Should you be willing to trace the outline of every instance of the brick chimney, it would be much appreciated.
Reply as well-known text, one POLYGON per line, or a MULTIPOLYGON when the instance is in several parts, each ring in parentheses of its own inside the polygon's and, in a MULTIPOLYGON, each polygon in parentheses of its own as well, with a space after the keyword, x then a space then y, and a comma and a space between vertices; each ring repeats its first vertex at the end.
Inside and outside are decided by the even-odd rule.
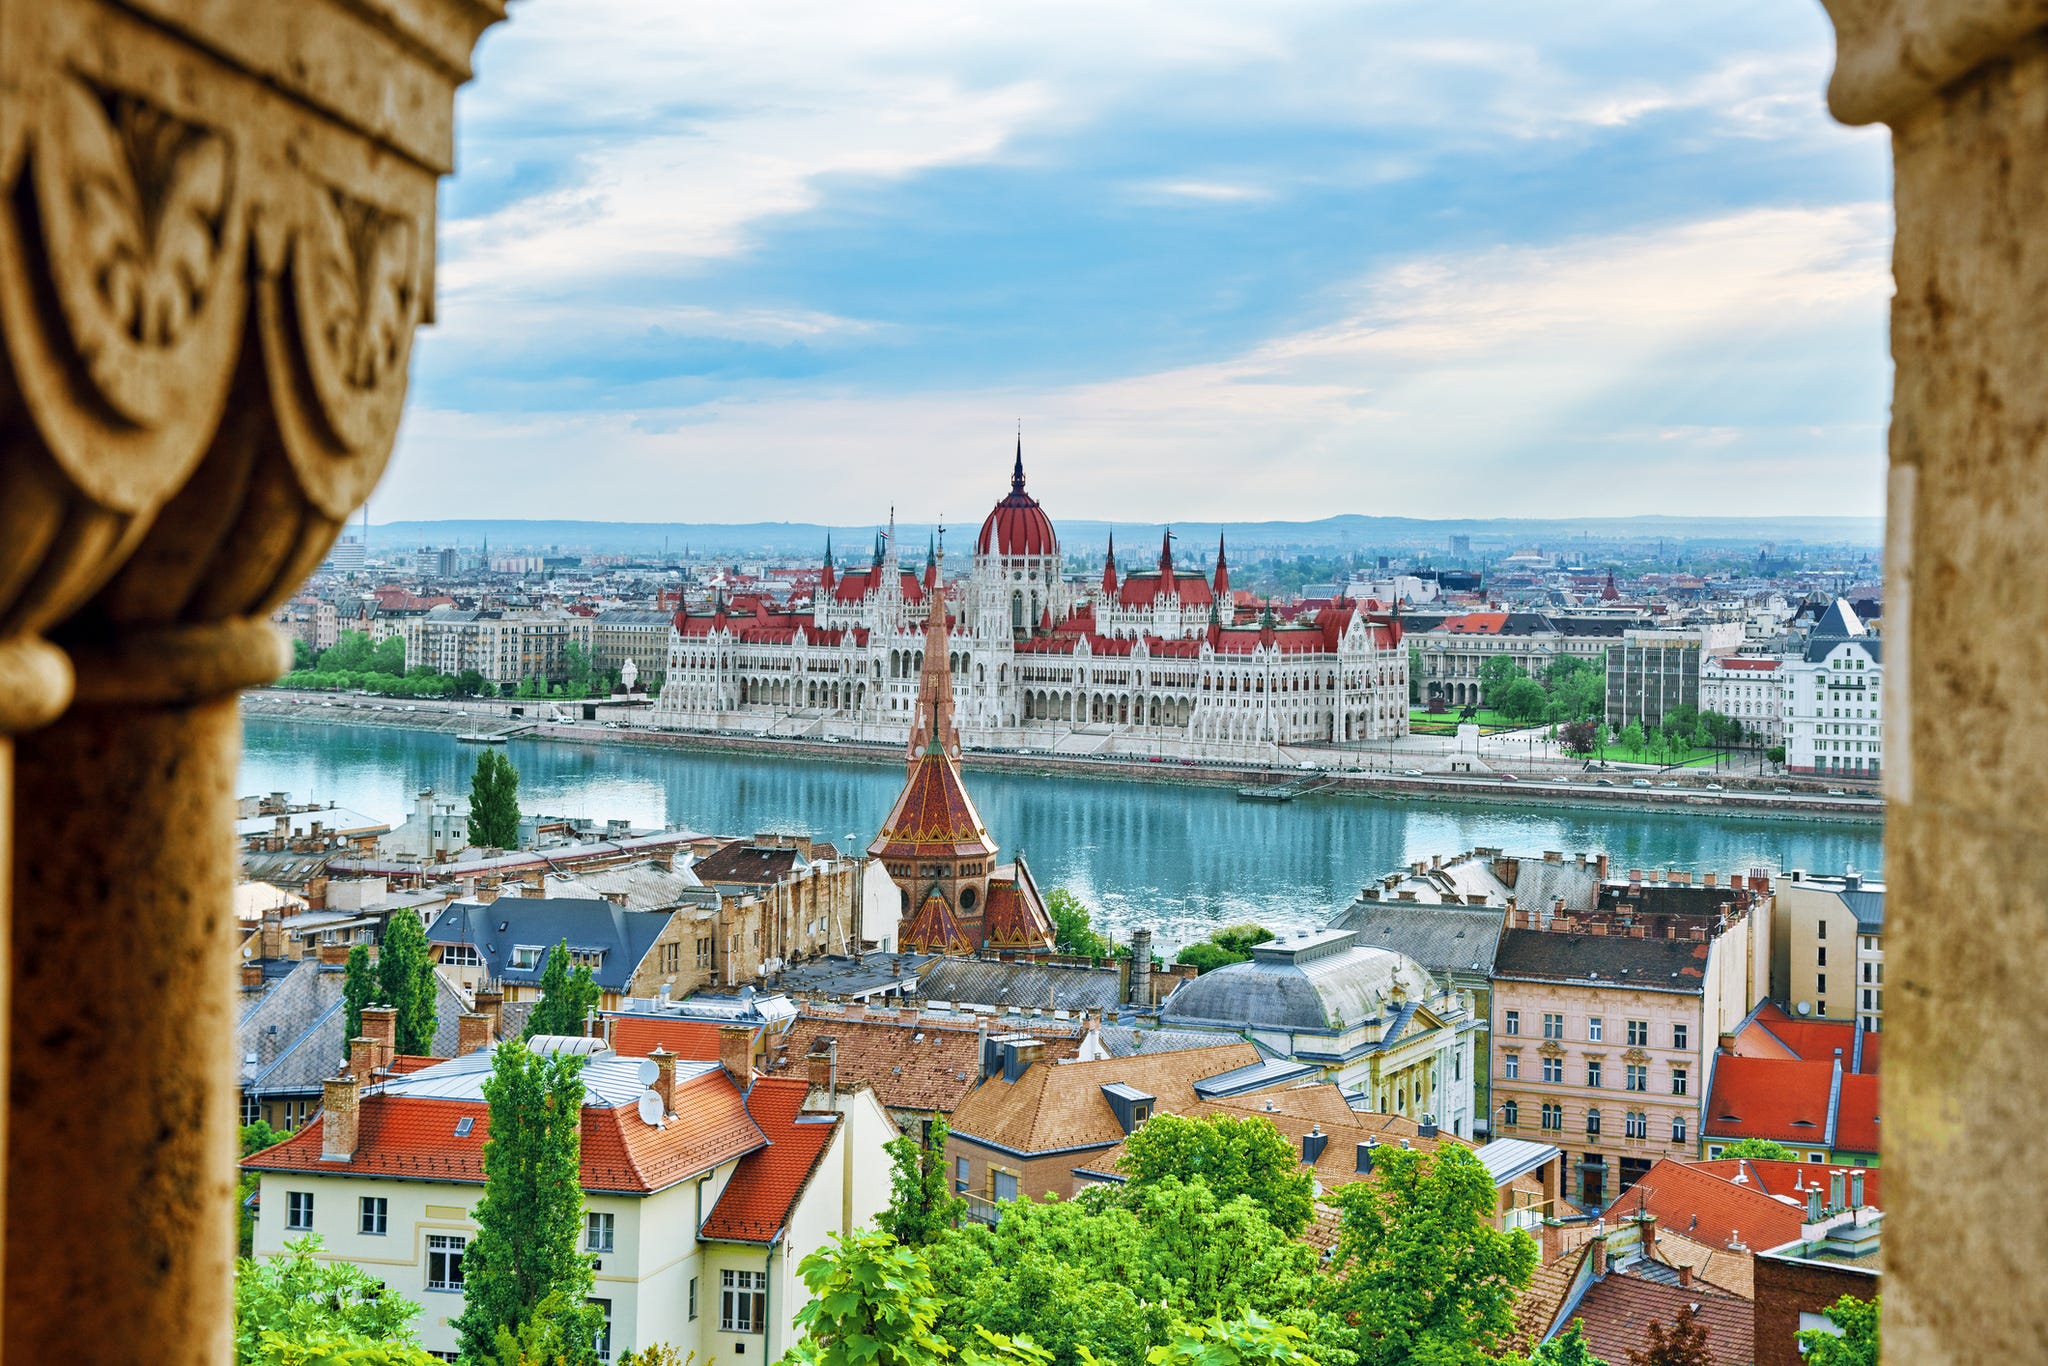
POLYGON ((806 1058, 809 1090, 804 1102, 805 1110, 831 1110, 836 1108, 837 1092, 836 1061, 836 1037, 822 1036, 815 1039, 806 1058))
POLYGON ((395 1054, 396 1009, 390 1006, 374 1005, 362 1009, 362 1034, 373 1042, 372 1066, 379 1069, 389 1066, 395 1054))
POLYGON ((348 1071, 358 1082, 367 1084, 379 1067, 375 1055, 376 1043, 367 1037, 358 1037, 350 1041, 348 1071))
POLYGON ((487 1016, 490 1022, 490 1031, 493 1038, 503 1037, 501 1010, 503 1002, 503 992, 495 988, 478 987, 473 996, 474 1007, 477 1012, 487 1016))
POLYGON ((261 988, 264 984, 264 969, 259 961, 244 961, 241 966, 241 984, 246 989, 261 988))
POLYGON ((458 1018, 458 1038, 456 1050, 458 1056, 465 1056, 490 1047, 492 1042, 491 1017, 480 1012, 470 1011, 461 1014, 458 1018))
POLYGON ((675 1069, 677 1055, 658 1045, 648 1056, 657 1065, 657 1074, 652 1088, 662 1100, 665 1114, 676 1114, 675 1099, 675 1069))
POLYGON ((1605 1275, 1607 1262, 1607 1251, 1605 1238, 1597 1235, 1592 1241, 1590 1254, 1595 1279, 1605 1275))
POLYGON ((719 1063, 743 1091, 752 1083, 753 1030, 747 1025, 727 1024, 719 1028, 719 1063))
POLYGON ((317 953, 319 962, 324 965, 336 966, 345 965, 350 951, 349 944, 334 942, 323 942, 318 946, 317 953))
POLYGON ((359 1086, 356 1078, 346 1073, 326 1080, 323 1084, 322 1161, 350 1162, 357 1148, 359 1128, 359 1086))
POLYGON ((1676 1269, 1680 1289, 1690 1289, 1693 1283, 1693 1268, 1689 1265, 1678 1265, 1676 1269))
POLYGON ((1644 1209, 1637 1216, 1642 1251, 1645 1256, 1653 1256, 1655 1252, 1657 1220, 1655 1215, 1644 1209))
POLYGON ((269 907, 262 912, 259 956, 265 959, 278 959, 284 956, 284 936, 281 907, 269 907))
POLYGON ((1603 853, 1595 857, 1596 880, 1603 882, 1609 877, 1610 858, 1607 854, 1603 853))

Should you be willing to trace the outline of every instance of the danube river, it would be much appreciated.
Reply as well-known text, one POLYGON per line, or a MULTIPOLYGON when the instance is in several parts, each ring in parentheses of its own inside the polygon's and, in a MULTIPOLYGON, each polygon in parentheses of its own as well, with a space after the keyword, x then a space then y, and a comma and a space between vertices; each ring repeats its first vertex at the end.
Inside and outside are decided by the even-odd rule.
MULTIPOLYGON (((1202 937, 1215 925, 1252 920, 1282 930, 1319 924, 1356 894, 1363 881, 1410 861, 1486 845, 1535 856, 1546 850, 1611 854, 1615 866, 1729 872, 1752 868, 1880 871, 1882 827, 1718 817, 1702 813, 1473 804, 1315 795, 1284 804, 1240 802, 1228 788, 974 771, 968 783, 991 833, 1009 853, 1023 849, 1042 887, 1066 886, 1089 903, 1115 932, 1148 924, 1170 944, 1202 937)), ((865 844, 883 820, 903 778, 898 766, 612 744, 580 745, 515 739, 505 749, 521 773, 521 804, 526 811, 727 833, 793 829, 841 843, 865 844)), ((333 802, 395 823, 407 815, 419 788, 463 796, 477 750, 443 734, 382 727, 296 723, 252 718, 247 723, 241 786, 245 794, 287 790, 297 799, 333 802)))

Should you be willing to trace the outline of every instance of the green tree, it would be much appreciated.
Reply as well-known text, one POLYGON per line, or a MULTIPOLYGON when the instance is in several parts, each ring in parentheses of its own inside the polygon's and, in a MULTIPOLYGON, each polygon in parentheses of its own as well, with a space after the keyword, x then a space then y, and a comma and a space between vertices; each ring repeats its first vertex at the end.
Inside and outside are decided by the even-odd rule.
POLYGON ((468 837, 471 844, 481 848, 517 848, 520 813, 518 802, 519 773, 506 756, 494 748, 487 748, 477 758, 472 774, 468 821, 468 837))
POLYGON ((455 692, 462 696, 476 696, 484 693, 489 685, 483 675, 473 667, 461 671, 454 676, 455 692))
POLYGON ((1772 1140, 1751 1137, 1740 1139, 1722 1148, 1721 1155, 1723 1159, 1736 1158, 1755 1160, 1798 1161, 1798 1153, 1791 1148, 1772 1140))
POLYGON ((1226 965, 1248 960, 1255 945, 1273 940, 1274 936, 1270 930, 1253 923, 1221 928, 1213 932, 1208 939, 1185 947, 1176 955, 1176 962, 1196 966, 1199 975, 1226 965))
POLYGON ((387 1003, 382 996, 378 975, 371 962, 368 946, 358 942, 350 948, 344 973, 343 996, 345 1007, 345 1040, 353 1040, 363 1035, 362 1013, 364 1006, 387 1003))
POLYGON ((1495 710, 1515 721, 1531 723, 1544 719, 1549 707, 1549 697, 1541 685, 1532 679, 1523 677, 1513 680, 1497 693, 1487 693, 1488 701, 1495 710))
POLYGON ((608 1330, 604 1310, 586 1300, 572 1300, 560 1290, 549 1293, 519 1325, 499 1325, 489 1354, 475 1366, 598 1366, 597 1341, 608 1330))
POLYGON ((1054 888, 1046 897, 1046 907, 1055 929, 1055 946, 1060 952, 1096 958, 1108 958, 1112 953, 1110 942, 1093 929, 1091 909, 1066 888, 1054 888))
POLYGON ((1780 744, 1767 747, 1765 751, 1765 758, 1774 765, 1781 765, 1785 762, 1786 754, 1786 747, 1780 744))
POLYGON ((1645 735, 1644 728, 1639 720, 1629 722, 1622 730, 1618 739, 1620 746, 1631 755, 1641 753, 1645 747, 1645 735))
POLYGON ((537 1055, 515 1039, 497 1047, 482 1093, 489 1106, 489 1133, 483 1156, 485 1187, 475 1210, 476 1234, 467 1247, 463 1265, 466 1306, 456 1321, 463 1361, 479 1365, 494 1358, 501 1329, 515 1335, 551 1296, 559 1296, 558 1308, 585 1304, 593 1286, 591 1260, 577 1249, 585 1205, 579 1179, 583 1088, 579 1055, 537 1055))
POLYGON ((293 673, 310 670, 315 666, 316 656, 312 646, 303 638, 293 637, 293 673))
POLYGON ((1227 1322, 1220 1319, 1183 1326, 1170 1341, 1152 1349, 1147 1356, 1148 1366, 1249 1366, 1253 1363, 1282 1366, 1294 1363, 1317 1366, 1317 1360, 1305 1352, 1306 1336, 1300 1328, 1271 1322, 1253 1311, 1227 1322))
POLYGON ((405 675, 405 651, 403 637, 392 635, 372 647, 366 667, 367 671, 397 677, 405 675))
POLYGON ((593 658, 589 649, 575 640, 565 644, 563 652, 567 681, 576 691, 571 695, 586 695, 594 678, 593 658))
POLYGON ((1630 1366, 1715 1366, 1714 1356, 1709 1346, 1709 1332, 1690 1306, 1680 1308, 1670 1329, 1655 1320, 1648 1325, 1648 1341, 1643 1348, 1630 1352, 1630 1366))
POLYGON ((349 1263, 320 1257, 321 1238, 310 1235, 286 1244, 284 1252, 261 1261, 239 1260, 235 1277, 235 1362, 242 1366, 431 1366, 432 1358, 419 1348, 412 1324, 421 1306, 389 1291, 382 1281, 349 1263))
POLYGON ((345 631, 340 633, 335 644, 320 654, 316 667, 324 672, 345 672, 358 673, 368 671, 373 649, 369 636, 362 631, 345 631))
POLYGON ((538 1035, 583 1035, 590 1015, 596 1011, 602 994, 588 965, 574 964, 565 939, 550 951, 544 966, 540 985, 541 997, 529 1014, 524 1037, 529 1039, 538 1035))
MULTIPOLYGON (((400 1054, 431 1055, 438 1016, 435 970, 424 930, 417 916, 403 910, 389 920, 376 967, 379 1003, 395 1008, 395 1049, 400 1054)), ((356 1008, 356 1022, 360 1028, 360 1007, 356 1008)))
POLYGON ((1823 1312, 1835 1331, 1820 1328, 1802 1329, 1797 1334, 1798 1347, 1809 1366, 1877 1366, 1880 1354, 1881 1295, 1867 1301, 1845 1294, 1823 1312))
POLYGON ((1523 1231, 1494 1228, 1499 1196, 1486 1169, 1468 1149, 1446 1144, 1429 1153, 1384 1145, 1377 1150, 1374 1179, 1338 1187, 1325 1197, 1342 1212, 1325 1303, 1351 1327, 1360 1366, 1391 1366, 1420 1360, 1436 1366, 1476 1366, 1502 1345, 1513 1326, 1513 1299, 1528 1285, 1539 1255, 1534 1241, 1523 1231))
POLYGON ((1499 1366, 1609 1366, 1605 1360, 1595 1356, 1583 1337, 1582 1320, 1574 1319, 1564 1332, 1537 1347, 1526 1356, 1511 1353, 1500 1359, 1499 1366))
POLYGON ((1219 1203, 1248 1195, 1282 1233, 1297 1235, 1313 1217, 1315 1182, 1299 1161, 1293 1143, 1261 1115, 1241 1118, 1221 1115, 1193 1118, 1163 1114, 1153 1117, 1129 1136, 1117 1168, 1129 1177, 1129 1189, 1140 1192, 1166 1178, 1205 1182, 1219 1203))
POLYGON ((1501 697, 1514 682, 1529 677, 1523 667, 1506 655, 1493 655, 1484 660, 1479 671, 1483 697, 1487 706, 1498 710, 1501 697))
POLYGON ((834 1234, 832 1243, 806 1255, 797 1268, 812 1298, 797 1314, 796 1323, 803 1335, 790 1354, 806 1366, 935 1366, 951 1354, 951 1348, 932 1329, 940 1310, 929 1272, 915 1251, 901 1246, 887 1233, 861 1232, 849 1236, 834 1234))
POLYGON ((1260 925, 1247 923, 1223 928, 1211 933, 1212 940, 1228 951, 1249 957, 1252 947, 1275 940, 1274 932, 1260 925))
POLYGON ((943 1117, 932 1114, 922 1142, 904 1133, 884 1145, 892 1160, 892 1197, 878 1224, 904 1246, 919 1247, 956 1225, 967 1211, 967 1202, 953 1193, 945 1150, 949 1129, 943 1117))

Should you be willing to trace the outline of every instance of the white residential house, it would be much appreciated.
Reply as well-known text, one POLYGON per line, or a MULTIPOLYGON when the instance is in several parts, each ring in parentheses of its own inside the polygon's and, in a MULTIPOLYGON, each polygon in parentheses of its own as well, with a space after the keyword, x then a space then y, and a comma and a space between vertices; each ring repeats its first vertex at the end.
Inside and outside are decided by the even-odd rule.
POLYGON ((1883 755, 1882 685, 1883 679, 1881 641, 1869 632, 1846 601, 1838 598, 1813 630, 1802 655, 1785 666, 1785 765, 1790 772, 1834 777, 1876 779, 1881 774, 1883 755))
POLYGON ((1774 657, 1729 655, 1711 657, 1702 662, 1700 674, 1700 710, 1718 713, 1738 721, 1755 742, 1767 746, 1782 743, 1784 736, 1784 688, 1787 661, 1774 657))
MULTIPOLYGON (((705 1359, 775 1361, 794 1343, 793 1317, 808 1299, 796 1267, 831 1235, 870 1225, 888 1201, 890 1162, 883 1145, 897 1130, 870 1090, 836 1085, 836 1066, 822 1039, 802 1075, 756 1074, 758 1031, 740 1024, 714 1032, 683 1030, 678 1042, 714 1040, 723 1062, 676 1056, 657 1047, 652 1058, 619 1057, 599 1040, 536 1037, 536 1049, 585 1052, 581 1164, 586 1206, 583 1248, 596 1259, 593 1299, 608 1315, 601 1356, 663 1343, 705 1359)), ((322 1236, 322 1256, 359 1265, 423 1308, 416 1328, 426 1349, 451 1361, 459 1344, 453 1321, 463 1310, 463 1255, 474 1233, 490 1114, 481 1092, 494 1055, 483 1049, 400 1076, 360 1040, 345 1071, 327 1082, 324 1111, 288 1140, 243 1160, 260 1178, 254 1252, 260 1258, 311 1232, 322 1236)))

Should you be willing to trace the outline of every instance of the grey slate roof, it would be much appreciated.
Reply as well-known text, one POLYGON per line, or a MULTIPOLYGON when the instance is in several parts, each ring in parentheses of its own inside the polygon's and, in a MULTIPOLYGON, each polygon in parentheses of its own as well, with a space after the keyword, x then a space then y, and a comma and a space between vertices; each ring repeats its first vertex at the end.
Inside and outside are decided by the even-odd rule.
POLYGON ((1846 642, 1854 642, 1875 661, 1881 661, 1881 641, 1870 633, 1846 599, 1836 598, 1809 635, 1804 655, 1805 661, 1810 663, 1822 661, 1838 646, 1846 642))
POLYGON ((1884 922, 1885 890, 1880 887, 1875 889, 1867 888, 1841 892, 1841 898, 1855 916, 1860 930, 1881 933, 1884 922))
POLYGON ((500 897, 491 903, 455 902, 442 912, 427 933, 431 945, 470 944, 478 950, 491 977, 510 984, 539 985, 545 965, 545 952, 531 968, 513 968, 511 962, 514 946, 538 946, 547 951, 565 940, 571 950, 598 951, 602 955, 592 974, 601 989, 623 993, 634 971, 669 922, 672 913, 629 911, 603 900, 500 897))
POLYGON ((1362 1023, 1390 1017, 1390 989, 1398 982, 1411 999, 1427 994, 1429 981, 1416 964, 1394 951, 1357 945, 1349 931, 1326 931, 1254 946, 1252 960, 1220 967, 1176 988, 1163 1007, 1167 1023, 1217 1024, 1223 1023, 1326 1034, 1339 1034, 1362 1023))
POLYGON ((1029 963, 1007 963, 956 957, 939 957, 930 962, 919 975, 917 992, 923 999, 985 1005, 1035 1007, 1076 1010, 1097 1010, 1116 1006, 1120 995, 1119 973, 1115 967, 1097 969, 1029 963))
POLYGON ((1195 1029, 1161 1028, 1141 1028, 1119 1025, 1103 1025, 1097 1029, 1097 1037, 1106 1051, 1113 1057, 1138 1056, 1233 1044, 1243 1042, 1243 1036, 1236 1033, 1195 1029))
POLYGON ((1495 960, 1495 976, 1562 981, 1597 981, 1618 986, 1700 993, 1711 944, 1683 939, 1646 938, 1510 928, 1502 932, 1495 960))
MULTIPOLYGON (((342 995, 344 968, 304 959, 244 1011, 236 1027, 238 1073, 243 1090, 264 1095, 317 1095, 326 1077, 331 1076, 347 1055, 346 1016, 342 995)), ((457 1045, 459 1015, 469 1008, 459 992, 436 972, 437 1014, 433 1051, 436 1056, 452 1056, 457 1045)))
POLYGON ((1352 931, 1360 945, 1393 950, 1434 971, 1445 970, 1490 974, 1493 970, 1495 949, 1505 916, 1504 907, 1474 907, 1366 900, 1361 898, 1354 901, 1329 922, 1327 928, 1352 931))
POLYGON ((690 891, 702 888, 702 882, 691 870, 681 867, 671 871, 650 860, 602 869, 576 872, 572 879, 600 896, 622 895, 626 908, 633 911, 666 910, 682 904, 690 891))

